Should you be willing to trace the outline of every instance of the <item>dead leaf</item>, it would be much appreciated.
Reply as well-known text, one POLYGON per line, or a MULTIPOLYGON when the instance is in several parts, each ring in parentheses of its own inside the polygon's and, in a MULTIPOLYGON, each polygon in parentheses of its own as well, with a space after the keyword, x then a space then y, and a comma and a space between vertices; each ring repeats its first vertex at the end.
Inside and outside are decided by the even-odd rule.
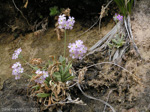
POLYGON ((24 8, 27 8, 28 4, 28 0, 26 0, 26 2, 24 6, 24 8))
POLYGON ((84 68, 79 70, 79 73, 78 80, 80 84, 84 79, 85 71, 86 73, 87 69, 85 66, 84 68))
POLYGON ((61 12, 64 14, 69 17, 70 15, 71 10, 68 8, 63 11, 61 12))
POLYGON ((41 77, 43 74, 37 74, 37 75, 32 77, 31 80, 31 81, 36 80, 36 79, 41 77))
POLYGON ((57 94, 59 94, 61 90, 60 89, 60 84, 58 84, 57 87, 57 94))
POLYGON ((50 106, 52 102, 51 101, 51 97, 49 97, 48 104, 48 106, 50 106))

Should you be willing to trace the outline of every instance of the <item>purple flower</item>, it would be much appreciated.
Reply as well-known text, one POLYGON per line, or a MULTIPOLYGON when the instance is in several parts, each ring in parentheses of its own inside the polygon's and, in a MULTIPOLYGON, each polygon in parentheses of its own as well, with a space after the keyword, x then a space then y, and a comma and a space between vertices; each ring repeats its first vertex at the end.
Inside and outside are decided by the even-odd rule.
POLYGON ((36 79, 35 82, 40 83, 40 84, 44 83, 45 77, 46 79, 49 75, 47 71, 42 71, 39 69, 35 72, 38 76, 38 74, 43 74, 43 75, 36 79))
POLYGON ((114 18, 113 16, 114 21, 117 21, 117 14, 116 12, 114 18))
POLYGON ((78 40, 74 43, 69 43, 68 49, 69 48, 70 55, 73 59, 77 58, 75 59, 82 59, 82 58, 85 52, 86 54, 87 50, 87 46, 86 48, 83 44, 83 41, 79 40, 78 40))
POLYGON ((18 67, 17 70, 18 68, 18 73, 23 73, 24 69, 25 68, 18 67))
POLYGON ((47 71, 43 71, 43 77, 46 78, 49 76, 47 71))
POLYGON ((68 49, 69 48, 73 48, 75 45, 75 43, 69 43, 68 49))
POLYGON ((58 19, 58 25, 59 23, 58 28, 63 29, 71 29, 69 30, 73 29, 74 24, 75 22, 74 17, 69 17, 69 19, 67 21, 65 15, 63 14, 64 15, 60 15, 58 19))
POLYGON ((20 47, 19 49, 15 50, 13 54, 12 59, 17 59, 22 50, 20 47))
POLYGON ((73 60, 74 58, 75 60, 76 56, 73 52, 72 54, 71 52, 70 57, 72 57, 73 60))
POLYGON ((78 54, 77 57, 78 55, 78 59, 82 59, 83 55, 84 54, 78 54))
POLYGON ((15 80, 21 79, 20 78, 20 74, 16 75, 15 76, 15 80))
POLYGON ((69 52, 75 54, 77 51, 78 50, 74 47, 72 48, 70 48, 69 52))
POLYGON ((22 49, 21 48, 17 48, 19 49, 15 50, 15 54, 16 53, 19 55, 21 53, 22 49))
POLYGON ((123 20, 123 16, 122 16, 118 14, 117 18, 119 21, 123 20))
POLYGON ((87 47, 85 47, 84 44, 81 48, 83 53, 86 53, 87 51, 87 47))
POLYGON ((69 30, 73 29, 73 27, 75 22, 74 17, 69 17, 68 21, 67 19, 68 25, 68 29, 71 29, 69 30))
POLYGON ((18 67, 19 66, 15 63, 15 65, 14 63, 12 67, 13 69, 18 67))
POLYGON ((66 24, 66 18, 64 14, 62 15, 60 15, 58 19, 58 24, 59 24, 58 28, 63 29, 64 28, 64 24, 66 24))
POLYGON ((78 49, 78 53, 81 54, 85 53, 84 52, 83 48, 82 47, 78 49))
POLYGON ((75 23, 74 17, 70 17, 69 15, 68 23, 69 22, 73 24, 75 23))
POLYGON ((115 13, 115 16, 113 17, 114 21, 117 21, 115 22, 123 20, 123 16, 122 16, 119 14, 115 13))
POLYGON ((15 62, 17 63, 13 64, 12 68, 14 69, 18 67, 22 67, 21 66, 20 62, 15 62))
POLYGON ((44 83, 45 78, 42 76, 38 78, 34 81, 41 84, 44 83))
POLYGON ((12 74, 13 75, 15 75, 15 79, 17 80, 20 79, 20 74, 23 73, 24 69, 23 67, 22 69, 20 62, 15 62, 17 63, 13 64, 12 69, 13 67, 12 74))
POLYGON ((73 26, 74 24, 70 22, 68 24, 68 29, 72 30, 73 28, 73 26))
POLYGON ((64 21, 63 26, 64 29, 68 29, 68 25, 69 26, 67 21, 64 21))
POLYGON ((35 72, 38 76, 38 74, 43 74, 43 75, 36 79, 35 82, 40 83, 40 84, 44 83, 45 78, 47 78, 49 76, 47 71, 42 71, 39 69, 35 72))
POLYGON ((19 73, 18 68, 14 68, 16 69, 13 69, 12 74, 13 75, 18 75, 19 73))
POLYGON ((12 57, 12 59, 17 59, 18 58, 18 54, 16 53, 14 53, 12 57))
POLYGON ((66 21, 66 18, 64 14, 62 15, 60 15, 58 19, 58 23, 61 24, 65 21, 66 21))
POLYGON ((60 29, 64 29, 63 28, 62 24, 59 24, 58 28, 60 29))
POLYGON ((79 40, 78 40, 74 43, 76 43, 76 46, 81 47, 83 43, 83 41, 79 40))
POLYGON ((17 67, 21 67, 21 66, 20 62, 16 62, 17 67))
POLYGON ((35 73, 38 74, 42 74, 42 70, 41 72, 39 68, 35 73))

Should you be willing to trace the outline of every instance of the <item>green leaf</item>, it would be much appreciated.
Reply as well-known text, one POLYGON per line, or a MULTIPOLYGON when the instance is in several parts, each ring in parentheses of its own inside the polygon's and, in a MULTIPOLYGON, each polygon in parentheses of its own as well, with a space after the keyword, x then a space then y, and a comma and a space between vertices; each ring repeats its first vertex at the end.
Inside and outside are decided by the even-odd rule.
POLYGON ((62 56, 59 57, 59 62, 61 62, 61 63, 66 59, 62 56))
POLYGON ((125 18, 129 13, 130 15, 131 11, 134 0, 129 0, 129 1, 126 5, 125 0, 114 0, 120 10, 120 11, 123 15, 125 18))
POLYGON ((109 48, 112 48, 113 46, 113 44, 111 43, 109 43, 107 44, 109 48))
POLYGON ((63 76, 68 72, 69 72, 68 66, 65 66, 64 72, 63 72, 62 76, 63 76))
POLYGON ((69 72, 69 70, 72 66, 71 60, 70 62, 67 63, 69 64, 66 64, 66 58, 62 56, 59 57, 59 62, 61 62, 61 65, 59 65, 59 72, 56 72, 52 75, 57 79, 55 80, 63 82, 68 81, 69 76, 70 78, 71 79, 74 77, 70 77, 71 75, 69 72))
POLYGON ((59 65, 59 70, 60 74, 63 74, 64 73, 64 69, 62 65, 59 65))
POLYGON ((65 75, 69 73, 69 70, 72 66, 72 64, 67 64, 69 65, 65 66, 65 69, 63 74, 62 75, 64 78, 65 76, 65 75))
POLYGON ((32 73, 32 76, 36 76, 38 74, 32 73))
POLYGON ((66 77, 66 81, 72 80, 76 77, 75 76, 71 76, 67 78, 66 77))
POLYGON ((55 16, 60 13, 57 6, 53 6, 55 7, 52 7, 48 10, 50 10, 50 16, 55 16))
POLYGON ((44 98, 50 96, 50 94, 46 93, 39 93, 38 92, 37 97, 41 97, 44 98))
POLYGON ((48 62, 50 65, 53 64, 53 61, 48 60, 48 62))
POLYGON ((57 81, 61 81, 61 74, 58 72, 54 72, 53 75, 55 77, 57 81))
POLYGON ((33 67, 34 70, 38 70, 40 68, 36 67, 33 67))
POLYGON ((133 5, 134 0, 130 0, 127 5, 127 6, 129 13, 130 14, 131 14, 131 10, 133 5))
POLYGON ((64 78, 66 79, 72 75, 69 73, 67 73, 64 78))
POLYGON ((48 85, 49 85, 49 81, 45 80, 43 81, 48 85))
POLYGON ((116 39, 112 39, 112 42, 116 44, 117 44, 117 40, 116 39))
POLYGON ((59 62, 63 65, 64 68, 66 65, 66 58, 62 56, 60 56, 59 58, 59 62))
MULTIPOLYGON (((114 46, 117 48, 119 48, 123 46, 125 42, 124 42, 123 38, 124 40, 124 35, 122 34, 116 34, 116 39, 112 39, 112 42, 114 43, 110 44, 114 46)), ((110 45, 109 45, 109 46, 110 46, 110 45)))
POLYGON ((45 79, 45 80, 49 82, 51 80, 50 76, 45 79))
POLYGON ((39 90, 40 86, 38 85, 36 85, 31 88, 36 89, 36 91, 39 90))
POLYGON ((39 88, 39 85, 36 85, 31 88, 39 88))

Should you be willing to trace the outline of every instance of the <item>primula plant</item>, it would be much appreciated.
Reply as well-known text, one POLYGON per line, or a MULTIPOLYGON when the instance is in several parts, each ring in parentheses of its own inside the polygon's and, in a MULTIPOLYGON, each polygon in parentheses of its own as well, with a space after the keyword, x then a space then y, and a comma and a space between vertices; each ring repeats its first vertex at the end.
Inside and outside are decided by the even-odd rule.
POLYGON ((109 45, 109 48, 115 47, 118 48, 122 47, 125 43, 124 36, 123 34, 116 34, 116 38, 114 39, 112 39, 112 43, 107 44, 109 45))
MULTIPOLYGON (((114 39, 111 40, 111 43, 108 44, 109 48, 115 48, 113 47, 118 48, 119 48, 123 46, 125 43, 124 36, 120 31, 118 28, 118 25, 117 27, 117 32, 114 36, 114 39)), ((113 18, 116 24, 118 23, 116 22, 123 21, 123 16, 121 16, 121 15, 116 13, 114 17, 113 18)))
POLYGON ((73 29, 74 24, 75 22, 74 17, 70 17, 70 15, 68 20, 67 20, 64 14, 62 15, 60 15, 58 20, 59 26, 57 26, 61 29, 66 29, 64 30, 71 29, 69 30, 73 29))
MULTIPOLYGON (((13 64, 12 68, 13 70, 12 71, 12 75, 14 75, 16 80, 20 79, 20 77, 24 70, 24 67, 23 69, 20 62, 17 62, 13 64)), ((13 53, 12 59, 17 59, 21 54, 22 49, 20 48, 16 50, 15 49, 14 55, 13 53)))
POLYGON ((119 14, 115 13, 115 16, 113 18, 116 23, 119 21, 122 21, 123 20, 123 16, 122 16, 119 14))
MULTIPOLYGON (((62 15, 60 15, 58 21, 60 30, 61 29, 65 29, 65 39, 64 52, 64 56, 60 56, 58 60, 53 56, 50 56, 50 59, 46 62, 43 61, 39 58, 35 58, 30 61, 30 63, 29 63, 25 60, 21 54, 22 49, 20 48, 16 50, 15 51, 12 57, 14 60, 19 58, 29 65, 32 69, 33 70, 29 73, 31 74, 24 73, 24 68, 22 68, 21 63, 17 61, 12 67, 12 75, 14 75, 16 80, 20 79, 21 78, 21 74, 29 76, 31 85, 30 88, 31 91, 30 92, 31 96, 36 97, 37 97, 39 102, 47 108, 50 106, 55 105, 61 104, 62 106, 63 102, 66 102, 76 103, 78 104, 83 102, 79 101, 79 99, 73 100, 72 100, 68 91, 70 86, 73 82, 72 81, 74 80, 75 76, 73 73, 73 69, 71 61, 67 61, 69 60, 65 57, 66 47, 66 30, 72 30, 75 22, 74 17, 70 17, 69 15, 68 20, 63 13, 63 15, 62 15)), ((70 43, 68 46, 70 54, 70 56, 74 59, 82 59, 83 55, 87 52, 87 46, 86 48, 83 44, 83 41, 79 40, 78 40, 74 43, 70 43)))
POLYGON ((61 29, 65 29, 65 33, 64 46, 64 58, 66 54, 66 37, 67 39, 66 34, 66 30, 70 30, 68 29, 72 30, 75 22, 74 17, 70 17, 70 15, 68 21, 67 18, 66 19, 65 14, 61 15, 60 15, 58 19, 58 24, 59 24, 58 28, 61 29))
MULTIPOLYGON (((79 40, 78 40, 74 43, 69 43, 68 49, 69 47, 70 57, 71 55, 72 59, 76 59, 74 58, 78 59, 82 59, 82 58, 85 52, 86 54, 87 50, 87 46, 86 48, 83 44, 83 41, 79 40)), ((64 44, 65 42, 64 51, 64 55, 65 57, 66 47, 66 37, 67 39, 66 34, 66 30, 73 29, 74 24, 75 22, 74 17, 70 17, 69 15, 68 21, 64 14, 62 15, 60 15, 58 21, 59 25, 58 28, 63 29, 65 29, 65 40, 64 44)))
POLYGON ((71 55, 72 59, 76 59, 74 58, 78 59, 82 59, 83 55, 87 52, 87 46, 86 48, 83 44, 83 41, 79 40, 78 40, 74 43, 69 43, 68 49, 69 47, 70 57, 71 55))
POLYGON ((15 79, 17 80, 20 79, 20 75, 23 73, 24 69, 23 67, 22 69, 20 62, 15 62, 17 63, 13 64, 12 69, 13 67, 12 74, 13 75, 15 75, 15 79))
MULTIPOLYGON (((35 97, 37 97, 39 102, 40 102, 47 108, 52 105, 55 107, 54 105, 57 104, 61 104, 62 107, 62 101, 67 102, 77 103, 77 104, 82 102, 78 99, 72 100, 70 95, 69 92, 69 87, 74 79, 75 75, 73 74, 72 63, 67 61, 67 59, 62 56, 59 57, 59 60, 56 60, 54 56, 50 56, 50 58, 47 63, 44 63, 40 58, 36 58, 32 59, 30 63, 28 63, 29 67, 33 68, 31 69, 33 70, 29 73, 31 74, 24 73, 24 68, 22 68, 21 63, 17 61, 17 62, 12 65, 12 75, 16 77, 14 78, 17 80, 21 78, 21 75, 24 75, 29 76, 30 80, 30 84, 32 81, 32 84, 30 90, 30 96, 35 97)), ((21 54, 21 47, 14 52, 12 59, 21 59, 25 62, 27 63, 27 62, 23 57, 21 54)))

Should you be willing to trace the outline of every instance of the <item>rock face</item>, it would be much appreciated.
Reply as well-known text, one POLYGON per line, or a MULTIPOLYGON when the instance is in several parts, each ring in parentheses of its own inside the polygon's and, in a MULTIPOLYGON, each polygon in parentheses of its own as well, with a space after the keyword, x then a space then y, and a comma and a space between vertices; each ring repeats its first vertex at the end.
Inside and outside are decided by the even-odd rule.
POLYGON ((23 79, 22 81, 22 79, 18 81, 15 81, 15 79, 9 79, 5 81, 3 87, 1 92, 0 90, 0 112, 38 112, 39 109, 38 108, 36 102, 31 99, 28 97, 27 96, 27 80, 23 79))
POLYGON ((20 1, 14 0, 1 0, 0 3, 0 18, 1 24, 0 29, 0 33, 5 31, 10 32, 9 26, 10 27, 12 27, 15 31, 18 30, 17 32, 24 32, 28 31, 29 26, 26 24, 28 24, 26 20, 23 18, 25 17, 27 18, 28 22, 32 25, 34 25, 36 21, 37 22, 41 21, 43 18, 48 17, 49 17, 50 21, 51 24, 54 18, 54 17, 49 16, 50 11, 50 7, 52 7, 56 6, 60 9, 69 7, 71 10, 71 15, 72 15, 77 18, 84 20, 84 22, 89 19, 91 20, 97 16, 100 16, 97 14, 101 11, 101 7, 102 5, 107 3, 109 1, 103 0, 97 0, 93 1, 89 0, 62 0, 35 0, 29 1, 26 8, 24 7, 26 3, 27 0, 20 1), (24 15, 24 17, 22 15, 20 12, 21 10, 24 15), (15 2, 16 8, 14 5, 15 2))

